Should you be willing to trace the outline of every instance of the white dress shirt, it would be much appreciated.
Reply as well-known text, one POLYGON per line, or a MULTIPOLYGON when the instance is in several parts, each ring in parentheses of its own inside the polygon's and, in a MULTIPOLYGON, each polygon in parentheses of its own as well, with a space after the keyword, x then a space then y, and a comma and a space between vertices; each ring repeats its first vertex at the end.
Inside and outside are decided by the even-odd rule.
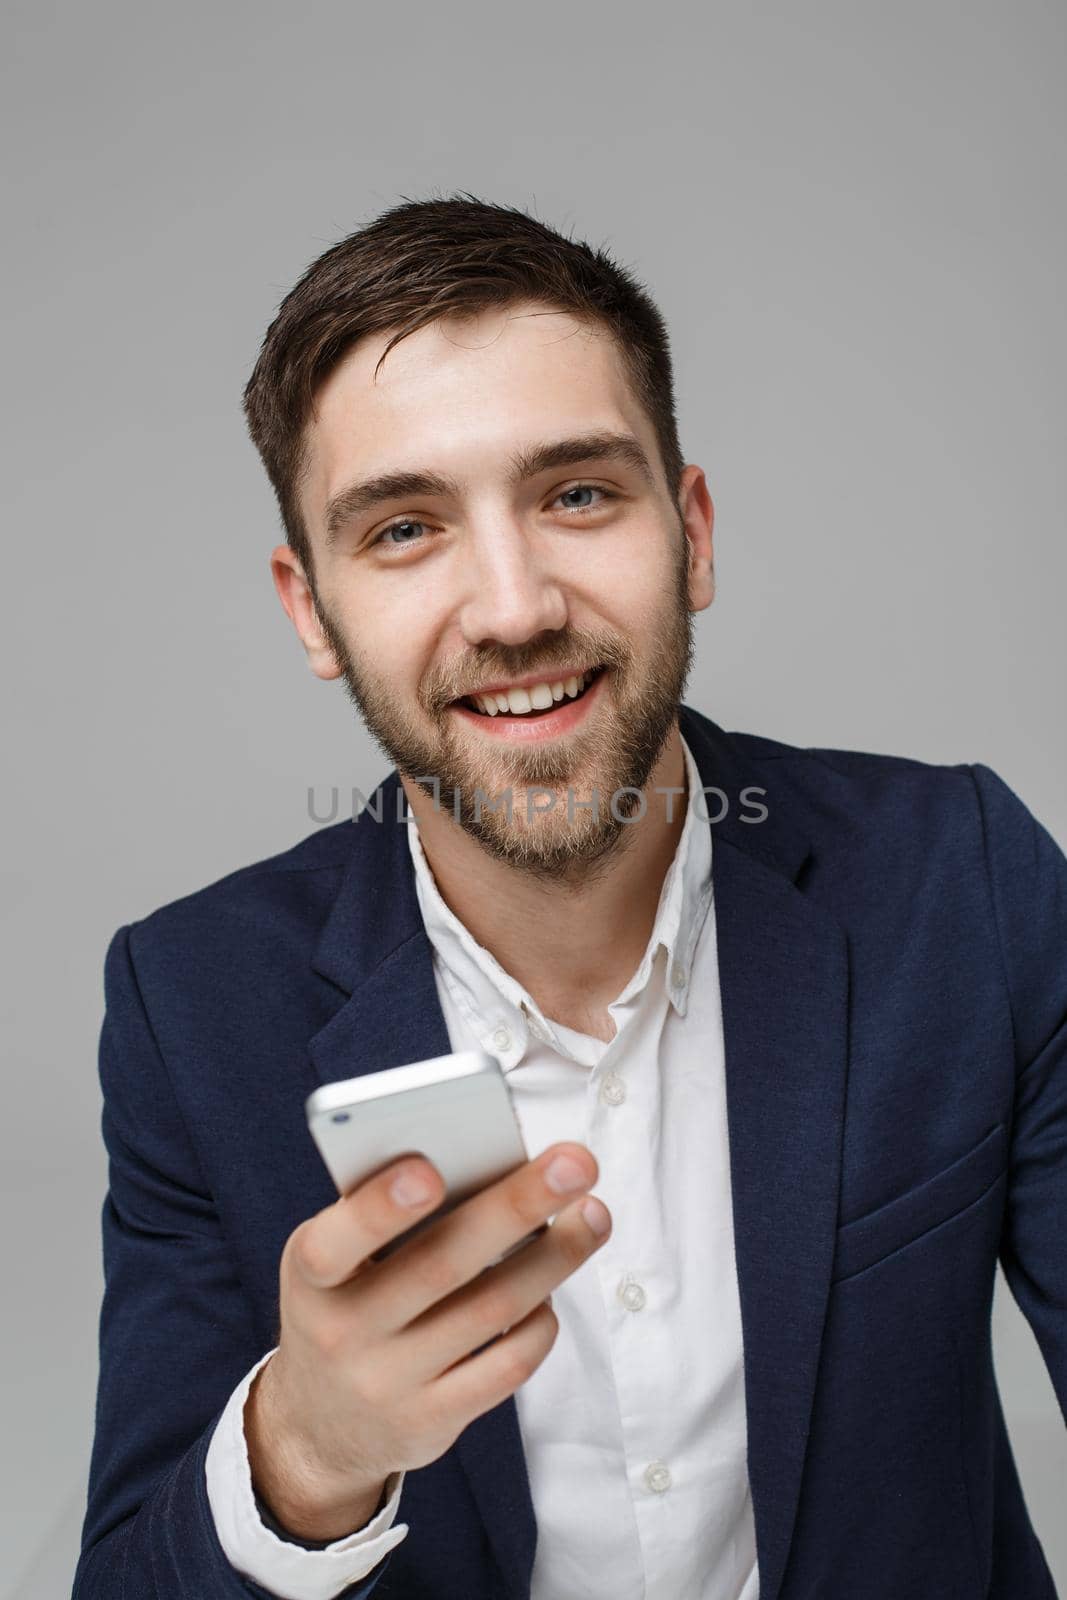
MULTIPOLYGON (((433 950, 436 984, 453 1051, 479 1046, 500 1060, 529 1157, 560 1140, 577 1140, 593 1151, 599 1165, 598 1194, 613 1215, 611 1238, 551 1293, 560 1331, 546 1359, 514 1393, 538 1530, 530 1600, 758 1600, 758 1576, 747 1466, 742 1337, 734 1248, 721 1014, 711 871, 712 842, 695 761, 683 739, 688 789, 686 823, 661 891, 652 933, 637 971, 608 1009, 617 1031, 609 1043, 553 1022, 451 912, 437 890, 413 820, 408 827, 419 905, 433 950)), ((409 1531, 395 1520, 405 1474, 391 1475, 386 1503, 366 1527, 320 1551, 277 1539, 257 1516, 241 1420, 250 1382, 270 1353, 238 1385, 213 1436, 207 1459, 208 1500, 230 1564, 283 1600, 329 1600, 366 1575, 409 1531)))

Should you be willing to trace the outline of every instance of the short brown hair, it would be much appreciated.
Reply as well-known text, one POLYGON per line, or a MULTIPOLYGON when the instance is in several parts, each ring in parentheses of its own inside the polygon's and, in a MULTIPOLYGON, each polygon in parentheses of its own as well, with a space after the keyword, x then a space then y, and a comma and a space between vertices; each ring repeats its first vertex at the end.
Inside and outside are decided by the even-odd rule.
POLYGON ((684 461, 678 440, 668 335, 662 315, 638 280, 603 251, 568 238, 518 208, 484 202, 469 193, 398 204, 321 254, 284 298, 266 335, 243 397, 249 430, 276 494, 287 539, 314 589, 310 543, 298 506, 297 489, 306 464, 306 429, 316 392, 350 347, 363 336, 395 329, 374 372, 399 340, 446 314, 470 315, 532 299, 604 324, 615 338, 630 382, 655 431, 670 493, 676 504, 684 461))

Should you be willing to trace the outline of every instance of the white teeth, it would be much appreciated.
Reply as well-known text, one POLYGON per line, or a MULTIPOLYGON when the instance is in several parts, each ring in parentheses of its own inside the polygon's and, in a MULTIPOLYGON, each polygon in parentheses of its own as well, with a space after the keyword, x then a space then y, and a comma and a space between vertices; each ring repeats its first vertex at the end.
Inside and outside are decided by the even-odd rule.
POLYGON ((484 714, 491 716, 504 713, 521 714, 549 709, 565 697, 575 699, 593 679, 594 671, 588 671, 553 683, 544 682, 525 688, 471 695, 470 700, 484 714))

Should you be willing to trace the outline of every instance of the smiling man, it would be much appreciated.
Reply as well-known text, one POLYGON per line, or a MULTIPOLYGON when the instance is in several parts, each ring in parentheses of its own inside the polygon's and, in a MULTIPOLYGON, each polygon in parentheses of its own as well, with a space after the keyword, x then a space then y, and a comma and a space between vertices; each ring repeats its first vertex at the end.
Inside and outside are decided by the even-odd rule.
POLYGON ((270 554, 275 586, 316 675, 341 680, 393 769, 366 811, 118 930, 107 953, 100 1064, 109 1165, 97 1428, 75 1597, 215 1597, 611 1600, 1046 1600, 1055 1590, 1020 1491, 993 1375, 989 1321, 998 1259, 1067 1402, 1067 859, 991 769, 791 745, 723 728, 685 703, 694 616, 713 601, 712 504, 703 471, 680 454, 666 329, 644 288, 607 256, 514 209, 459 196, 397 206, 322 255, 282 302, 244 395, 251 433, 277 494, 287 540, 270 554), (441 1175, 414 1155, 336 1200, 302 1119, 314 1086, 470 1047, 497 1056, 531 1160, 440 1218, 441 1175), (379 1249, 423 1218, 428 1224, 384 1260, 379 1249))
MULTIPOLYGON (((433 774, 422 787, 461 824, 481 853, 544 877, 581 878, 585 866, 620 844, 637 795, 652 776, 682 778, 681 748, 674 724, 691 657, 689 608, 711 601, 711 506, 700 468, 685 469, 683 519, 663 475, 652 429, 631 396, 612 340, 569 317, 532 304, 476 315, 460 331, 442 323, 415 334, 391 356, 389 377, 372 379, 385 338, 370 339, 328 380, 318 404, 314 464, 304 490, 313 521, 327 530, 316 583, 322 619, 317 619, 300 561, 287 546, 275 552, 275 579, 318 673, 327 678, 341 670, 367 725, 402 773, 433 774), (420 427, 431 459, 456 462, 453 476, 421 470, 389 471, 334 492, 330 484, 405 441, 405 455, 419 460, 420 427), (414 497, 422 509, 380 526, 383 512, 414 497), (474 799, 509 793, 511 815, 474 799), (549 800, 528 791, 550 785, 549 800)), ((428 826, 429 809, 415 802, 421 828, 428 826)))

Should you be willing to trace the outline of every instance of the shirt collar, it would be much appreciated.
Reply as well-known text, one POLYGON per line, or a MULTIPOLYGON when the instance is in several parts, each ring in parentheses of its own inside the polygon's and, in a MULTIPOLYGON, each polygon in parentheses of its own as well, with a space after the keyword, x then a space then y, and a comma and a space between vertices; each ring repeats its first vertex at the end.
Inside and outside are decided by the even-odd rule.
MULTIPOLYGON (((415 872, 416 891, 424 925, 450 993, 484 1049, 498 1059, 506 1071, 518 1063, 526 1051, 530 1035, 561 1048, 552 1024, 529 994, 472 935, 441 898, 412 817, 408 824, 408 839, 415 872)), ((666 951, 665 974, 669 999, 681 1017, 686 1014, 694 951, 712 899, 712 845, 710 824, 694 806, 694 797, 702 794, 700 773, 686 741, 682 737, 687 789, 686 797, 672 796, 672 803, 686 805, 685 821, 674 857, 664 879, 651 935, 640 965, 614 1003, 632 1000, 649 981, 660 946, 666 951)))
POLYGON ((691 752, 683 737, 687 792, 685 799, 675 797, 676 803, 686 805, 685 821, 679 843, 663 883, 652 933, 640 966, 618 999, 627 999, 647 982, 660 944, 665 948, 668 995, 681 1016, 686 1014, 693 959, 697 942, 712 900, 712 838, 702 791, 701 776, 691 752), (694 796, 701 796, 700 810, 694 806, 694 796))

